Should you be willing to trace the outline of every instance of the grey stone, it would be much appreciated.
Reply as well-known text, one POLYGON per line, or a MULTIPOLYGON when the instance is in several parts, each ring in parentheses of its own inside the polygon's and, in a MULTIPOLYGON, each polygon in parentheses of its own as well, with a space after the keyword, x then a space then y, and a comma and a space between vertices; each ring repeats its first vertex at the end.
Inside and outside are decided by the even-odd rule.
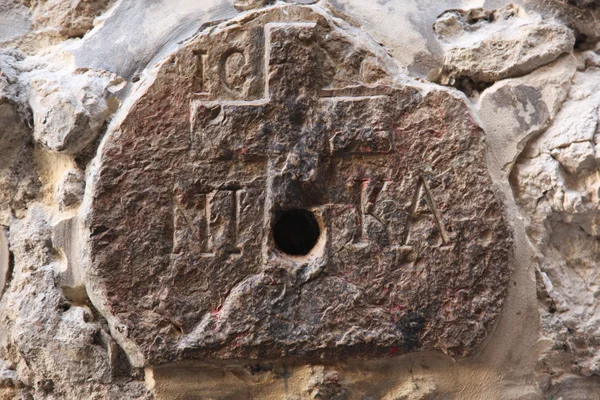
MULTIPOLYGON (((600 105, 597 88, 600 81, 597 67, 575 73, 568 96, 550 127, 530 142, 513 168, 511 180, 517 201, 527 219, 529 238, 538 250, 537 282, 542 331, 539 370, 550 377, 547 384, 549 393, 573 393, 567 375, 600 376, 600 360, 598 355, 600 320, 596 306, 598 293, 598 261, 600 257, 600 208, 598 200, 599 173, 594 146, 600 105)), ((579 393, 572 398, 582 398, 579 393)))
POLYGON ((24 5, 14 1, 5 1, 0 4, 0 44, 5 44, 20 37, 28 32, 31 26, 31 18, 29 10, 24 5))

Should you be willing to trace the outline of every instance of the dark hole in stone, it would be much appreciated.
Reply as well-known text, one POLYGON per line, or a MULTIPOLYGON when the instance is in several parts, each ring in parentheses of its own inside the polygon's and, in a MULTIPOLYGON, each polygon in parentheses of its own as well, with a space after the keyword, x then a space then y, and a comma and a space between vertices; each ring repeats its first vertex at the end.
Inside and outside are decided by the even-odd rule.
POLYGON ((588 36, 580 33, 576 35, 574 48, 578 50, 587 50, 589 46, 588 40, 588 36))
POLYGON ((275 243, 279 249, 288 254, 293 255, 307 255, 315 245, 320 235, 319 224, 312 213, 306 210, 298 209, 287 210, 282 212, 273 227, 273 235, 275 243))

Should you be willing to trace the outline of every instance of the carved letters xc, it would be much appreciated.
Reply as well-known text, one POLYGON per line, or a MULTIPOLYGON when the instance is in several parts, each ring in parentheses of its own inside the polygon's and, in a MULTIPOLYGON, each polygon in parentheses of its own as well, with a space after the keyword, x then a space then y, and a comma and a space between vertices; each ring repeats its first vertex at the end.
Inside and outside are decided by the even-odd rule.
POLYGON ((314 6, 285 5, 267 8, 201 32, 162 64, 157 76, 106 140, 98 158, 99 173, 94 185, 89 218, 92 254, 88 277, 113 327, 127 333, 118 338, 135 364, 153 364, 191 358, 247 358, 377 355, 428 349, 463 357, 484 339, 500 310, 509 273, 509 253, 512 240, 486 170, 481 129, 474 123, 461 99, 442 89, 423 92, 397 71, 394 62, 377 46, 314 6))

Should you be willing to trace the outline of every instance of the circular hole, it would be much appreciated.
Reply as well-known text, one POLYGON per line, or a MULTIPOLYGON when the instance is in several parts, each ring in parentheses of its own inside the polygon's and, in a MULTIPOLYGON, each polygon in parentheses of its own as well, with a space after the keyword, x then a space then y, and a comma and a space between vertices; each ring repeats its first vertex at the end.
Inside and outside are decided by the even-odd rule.
POLYGON ((275 243, 280 250, 290 255, 307 255, 315 245, 319 237, 320 233, 319 225, 313 214, 307 210, 297 209, 283 211, 276 222, 273 227, 273 235, 275 243))

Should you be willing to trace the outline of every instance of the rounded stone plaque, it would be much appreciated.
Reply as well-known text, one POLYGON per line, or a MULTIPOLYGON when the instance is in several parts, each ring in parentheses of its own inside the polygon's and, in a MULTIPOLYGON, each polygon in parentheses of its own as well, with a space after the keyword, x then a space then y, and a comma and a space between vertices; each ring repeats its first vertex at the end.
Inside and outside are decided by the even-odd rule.
POLYGON ((161 64, 156 75, 142 82, 132 106, 105 138, 97 158, 88 215, 91 262, 86 274, 92 297, 134 363, 150 365, 182 359, 377 356, 436 349, 457 358, 466 355, 485 338, 500 311, 510 273, 511 235, 486 168, 483 135, 462 99, 443 88, 413 83, 403 77, 383 50, 361 34, 313 6, 288 5, 265 8, 197 35, 161 64))

